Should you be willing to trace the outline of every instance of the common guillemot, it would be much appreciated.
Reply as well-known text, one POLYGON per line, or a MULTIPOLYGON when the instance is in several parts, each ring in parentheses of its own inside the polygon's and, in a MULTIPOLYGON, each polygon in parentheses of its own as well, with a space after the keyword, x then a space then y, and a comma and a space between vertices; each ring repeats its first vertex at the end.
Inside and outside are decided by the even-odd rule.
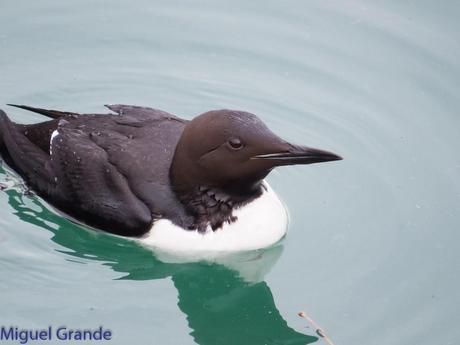
POLYGON ((327 151, 289 144, 271 132, 259 118, 248 112, 229 110, 209 111, 189 121, 157 109, 124 105, 107 105, 109 109, 118 114, 82 114, 43 109, 20 105, 12 105, 53 118, 48 121, 30 125, 15 124, 0 109, 0 150, 6 162, 23 177, 27 184, 54 207, 84 224, 118 235, 139 238, 145 243, 168 251, 207 250, 228 251, 257 249, 270 246, 280 240, 287 230, 287 215, 284 206, 264 179, 273 168, 284 165, 303 164, 340 160, 340 156, 327 151))

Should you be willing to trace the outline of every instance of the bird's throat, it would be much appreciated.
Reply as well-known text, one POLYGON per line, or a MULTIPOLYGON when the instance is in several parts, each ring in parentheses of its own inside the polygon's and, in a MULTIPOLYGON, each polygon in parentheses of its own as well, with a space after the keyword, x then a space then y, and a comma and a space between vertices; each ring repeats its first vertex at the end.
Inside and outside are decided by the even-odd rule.
POLYGON ((185 206, 187 210, 195 219, 195 224, 194 228, 201 232, 206 232, 209 226, 214 231, 220 229, 225 222, 232 223, 238 219, 233 215, 233 210, 243 206, 260 196, 263 192, 263 185, 260 183, 246 188, 232 188, 232 190, 206 186, 197 186, 188 192, 178 195, 179 199, 185 206))

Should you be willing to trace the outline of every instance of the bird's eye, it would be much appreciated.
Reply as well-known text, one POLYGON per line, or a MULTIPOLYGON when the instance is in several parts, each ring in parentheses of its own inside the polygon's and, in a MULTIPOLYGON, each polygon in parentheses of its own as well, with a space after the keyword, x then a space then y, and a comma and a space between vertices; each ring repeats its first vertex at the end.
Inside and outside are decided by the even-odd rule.
POLYGON ((234 150, 238 150, 242 148, 243 148, 243 144, 239 138, 232 138, 228 140, 228 142, 229 146, 234 150))

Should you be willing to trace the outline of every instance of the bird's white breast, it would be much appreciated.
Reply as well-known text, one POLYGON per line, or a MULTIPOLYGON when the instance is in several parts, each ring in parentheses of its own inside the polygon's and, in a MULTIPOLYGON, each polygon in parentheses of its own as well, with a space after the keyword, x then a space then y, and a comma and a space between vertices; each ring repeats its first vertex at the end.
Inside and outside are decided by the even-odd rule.
POLYGON ((152 246, 159 250, 173 254, 206 258, 207 256, 212 257, 224 253, 253 250, 269 247, 279 241, 285 234, 287 230, 288 220, 287 212, 283 204, 268 184, 264 182, 266 189, 261 196, 243 207, 234 210, 233 215, 237 217, 237 221, 230 223, 225 223, 222 228, 212 232, 210 228, 204 233, 186 230, 165 219, 156 221, 150 232, 140 239, 143 245, 152 246))

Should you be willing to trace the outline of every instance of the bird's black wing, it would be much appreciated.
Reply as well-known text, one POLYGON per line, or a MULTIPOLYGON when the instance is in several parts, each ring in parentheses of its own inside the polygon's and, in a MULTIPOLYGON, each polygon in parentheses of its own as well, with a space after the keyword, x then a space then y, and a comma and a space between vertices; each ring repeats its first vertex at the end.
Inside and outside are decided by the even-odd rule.
MULTIPOLYGON (((176 146, 185 125, 185 120, 171 120, 165 117, 151 118, 144 120, 139 119, 134 115, 122 115, 118 117, 107 117, 103 119, 86 122, 85 130, 91 130, 91 140, 106 152, 110 163, 126 178, 133 193, 148 206, 155 218, 168 218, 177 224, 188 228, 193 226, 193 217, 188 215, 182 204, 178 200, 172 188, 169 173, 170 168, 176 146), (104 125, 101 130, 100 121, 104 121, 104 125)), ((78 121, 74 121, 71 125, 78 129, 78 121)))
POLYGON ((23 176, 28 184, 49 202, 71 216, 87 224, 112 233, 127 236, 139 236, 148 231, 152 222, 150 209, 133 194, 126 179, 108 159, 107 153, 92 141, 88 133, 81 130, 69 127, 69 123, 65 120, 60 120, 58 128, 58 135, 52 140, 51 149, 53 154, 49 155, 29 140, 19 128, 9 120, 5 113, 0 111, 0 140, 3 146, 3 151, 19 173, 23 176))
POLYGON ((51 158, 53 169, 56 173, 57 183, 61 193, 67 194, 66 199, 71 201, 71 205, 63 207, 71 210, 79 220, 107 231, 126 236, 140 236, 148 231, 153 220, 149 208, 133 193, 125 176, 122 175, 116 166, 110 163, 107 152, 93 141, 90 134, 74 128, 68 128, 66 122, 59 126, 57 135, 52 141, 51 147, 52 151, 51 158))
MULTIPOLYGON (((163 111, 146 107, 116 104, 106 106, 119 115, 103 114, 78 114, 73 112, 50 110, 21 105, 16 107, 45 115, 55 120, 29 125, 13 124, 7 131, 16 135, 15 142, 25 141, 27 148, 34 151, 36 156, 47 162, 43 175, 48 179, 42 183, 35 177, 33 169, 17 169, 24 177, 29 174, 28 184, 48 201, 75 218, 103 230, 127 236, 136 236, 147 231, 147 223, 151 224, 155 219, 166 218, 184 227, 193 227, 193 219, 178 201, 171 187, 169 177, 169 169, 176 145, 184 127, 188 121, 163 111), (52 142, 50 153, 50 142, 53 133, 58 135, 52 142)), ((11 159, 13 167, 23 164, 39 164, 34 158, 27 154, 16 155, 17 150, 5 149, 5 158, 16 156, 16 163, 11 159)), ((16 143, 9 143, 7 147, 13 147, 16 143)), ((0 136, 0 149, 3 142, 0 136)))

